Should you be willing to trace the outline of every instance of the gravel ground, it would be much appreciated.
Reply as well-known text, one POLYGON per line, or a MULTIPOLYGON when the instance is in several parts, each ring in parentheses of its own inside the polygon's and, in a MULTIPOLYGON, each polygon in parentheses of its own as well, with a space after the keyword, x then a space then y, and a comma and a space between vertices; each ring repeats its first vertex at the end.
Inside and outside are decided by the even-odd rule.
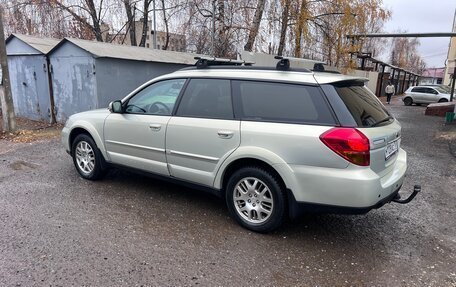
POLYGON ((389 204, 362 216, 311 215, 287 224, 277 232, 266 235, 252 233, 238 226, 229 216, 224 204, 215 197, 205 193, 123 171, 112 170, 103 181, 89 182, 80 178, 58 140, 49 140, 28 144, 0 140, 0 286, 65 286, 69 285, 118 286, 150 285, 155 286, 443 286, 456 286, 456 195, 455 158, 450 154, 447 141, 438 136, 443 128, 443 118, 425 117, 423 107, 405 107, 396 102, 389 107, 403 125, 402 147, 409 153, 409 171, 403 187, 403 193, 411 192, 413 185, 420 183, 424 190, 408 205, 389 204))

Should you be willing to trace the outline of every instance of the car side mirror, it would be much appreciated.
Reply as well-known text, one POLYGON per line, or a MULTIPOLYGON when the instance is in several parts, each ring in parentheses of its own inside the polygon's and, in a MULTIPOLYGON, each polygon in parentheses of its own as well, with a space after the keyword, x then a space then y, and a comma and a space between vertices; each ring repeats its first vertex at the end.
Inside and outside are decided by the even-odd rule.
POLYGON ((123 112, 122 107, 122 102, 120 100, 116 100, 116 101, 111 102, 109 105, 108 109, 113 113, 121 113, 123 112))

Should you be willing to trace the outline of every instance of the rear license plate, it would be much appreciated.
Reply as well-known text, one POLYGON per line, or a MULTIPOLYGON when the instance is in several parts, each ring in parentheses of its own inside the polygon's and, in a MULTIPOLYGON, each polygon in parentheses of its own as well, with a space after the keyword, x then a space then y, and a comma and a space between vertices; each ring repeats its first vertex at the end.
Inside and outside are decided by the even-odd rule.
POLYGON ((385 154, 385 159, 387 160, 392 156, 398 151, 398 140, 395 140, 395 141, 388 143, 386 147, 385 154))

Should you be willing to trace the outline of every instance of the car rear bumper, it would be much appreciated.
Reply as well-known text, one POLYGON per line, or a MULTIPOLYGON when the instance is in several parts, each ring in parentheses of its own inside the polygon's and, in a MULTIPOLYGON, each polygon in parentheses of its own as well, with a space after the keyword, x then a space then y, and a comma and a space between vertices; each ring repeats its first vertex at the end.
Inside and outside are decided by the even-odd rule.
POLYGON ((301 209, 306 209, 306 211, 315 211, 345 213, 365 213, 372 209, 380 207, 395 198, 399 191, 402 185, 407 167, 407 159, 406 152, 400 148, 395 164, 389 173, 381 177, 369 168, 353 167, 349 167, 346 169, 338 169, 314 167, 286 165, 276 165, 275 167, 283 177, 292 198, 301 209))

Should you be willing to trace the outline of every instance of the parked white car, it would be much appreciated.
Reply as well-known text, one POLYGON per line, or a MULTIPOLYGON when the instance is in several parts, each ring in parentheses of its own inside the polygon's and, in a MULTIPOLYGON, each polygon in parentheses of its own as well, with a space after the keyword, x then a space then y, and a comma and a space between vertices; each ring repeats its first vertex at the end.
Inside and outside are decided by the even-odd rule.
POLYGON ((447 90, 441 87, 437 86, 414 86, 407 89, 404 94, 403 99, 404 104, 408 106, 414 104, 427 104, 441 102, 448 102, 450 99, 450 95, 447 90))
POLYGON ((70 117, 62 131, 62 143, 72 157, 76 169, 83 178, 91 180, 99 179, 109 167, 121 166, 150 173, 180 183, 190 184, 210 190, 224 199, 233 217, 244 227, 259 232, 267 232, 279 227, 288 215, 293 217, 302 212, 329 212, 361 214, 392 201, 403 203, 410 201, 416 193, 404 201, 398 194, 403 182, 407 166, 406 152, 401 147, 401 126, 375 96, 364 85, 366 79, 334 74, 303 71, 250 67, 225 66, 215 67, 201 65, 156 78, 146 83, 121 100, 112 102, 108 108, 80 113, 70 117))

